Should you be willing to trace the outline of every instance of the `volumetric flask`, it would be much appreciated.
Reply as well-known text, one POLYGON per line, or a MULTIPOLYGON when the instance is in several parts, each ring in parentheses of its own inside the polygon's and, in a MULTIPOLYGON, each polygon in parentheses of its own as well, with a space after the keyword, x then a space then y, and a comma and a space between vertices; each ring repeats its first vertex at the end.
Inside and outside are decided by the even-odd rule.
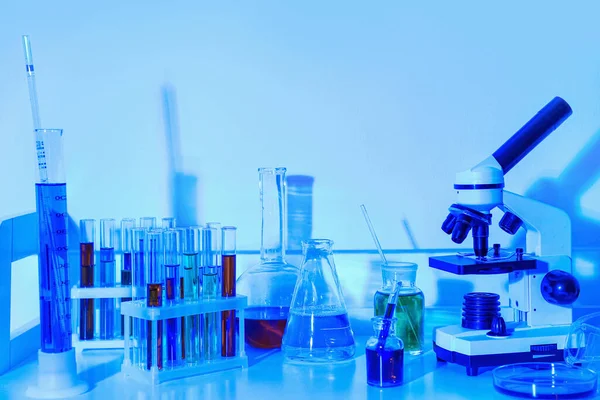
POLYGON ((316 239, 303 242, 303 262, 293 295, 288 322, 282 342, 282 349, 286 359, 296 361, 321 362, 341 361, 351 358, 355 352, 355 343, 344 300, 335 267, 332 251, 333 241, 325 239, 316 239))
POLYGON ((248 344, 254 347, 268 349, 281 347, 281 341, 288 317, 289 309, 298 274, 298 269, 285 261, 285 248, 284 239, 286 235, 286 203, 285 168, 259 168, 259 182, 262 216, 261 256, 260 263, 246 270, 237 281, 237 294, 248 296, 248 307, 245 311, 245 339, 248 344))

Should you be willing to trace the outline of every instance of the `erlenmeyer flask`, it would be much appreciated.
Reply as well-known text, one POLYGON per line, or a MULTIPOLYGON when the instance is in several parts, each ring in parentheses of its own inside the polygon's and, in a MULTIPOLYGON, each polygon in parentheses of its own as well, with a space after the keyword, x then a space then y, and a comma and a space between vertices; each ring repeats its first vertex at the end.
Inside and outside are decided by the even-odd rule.
POLYGON ((352 357, 355 352, 355 343, 344 300, 335 267, 332 251, 333 241, 325 239, 315 239, 302 242, 304 258, 294 292, 289 317, 282 344, 282 349, 286 358, 297 361, 324 362, 341 361, 352 357))
POLYGON ((248 297, 248 307, 245 311, 245 339, 248 344, 254 347, 269 349, 280 347, 287 320, 292 297, 298 274, 298 268, 285 262, 285 250, 284 239, 286 235, 286 216, 285 168, 259 168, 259 181, 262 215, 261 259, 259 264, 251 267, 243 273, 237 281, 237 293, 248 297))

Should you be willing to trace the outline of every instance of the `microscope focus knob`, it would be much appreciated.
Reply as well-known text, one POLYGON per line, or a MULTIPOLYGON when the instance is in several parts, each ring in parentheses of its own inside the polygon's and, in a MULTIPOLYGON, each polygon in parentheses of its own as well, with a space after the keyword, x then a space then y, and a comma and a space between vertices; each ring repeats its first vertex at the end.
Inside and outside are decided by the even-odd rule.
POLYGON ((497 316, 493 318, 491 326, 491 331, 487 334, 490 336, 499 337, 503 337, 508 336, 506 325, 504 318, 500 316, 497 316))
POLYGON ((506 212, 501 219, 499 223, 500 228, 509 234, 514 235, 522 225, 522 220, 511 212, 506 212))
POLYGON ((576 301, 580 293, 580 285, 577 279, 569 273, 559 270, 554 270, 547 273, 544 277, 541 284, 541 292, 544 299, 549 303, 557 305, 569 305, 576 301))
POLYGON ((455 226, 456 222, 456 218, 453 214, 449 213, 442 225, 442 229, 447 235, 451 234, 455 226))

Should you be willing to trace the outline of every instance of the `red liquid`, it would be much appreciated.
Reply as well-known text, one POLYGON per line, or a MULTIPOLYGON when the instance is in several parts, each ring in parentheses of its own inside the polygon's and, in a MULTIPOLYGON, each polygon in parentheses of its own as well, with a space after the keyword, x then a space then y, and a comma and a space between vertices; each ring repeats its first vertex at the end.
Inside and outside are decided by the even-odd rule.
POLYGON ((269 349, 280 348, 287 321, 287 317, 289 312, 289 307, 256 307, 245 310, 245 337, 246 343, 256 348, 269 349))

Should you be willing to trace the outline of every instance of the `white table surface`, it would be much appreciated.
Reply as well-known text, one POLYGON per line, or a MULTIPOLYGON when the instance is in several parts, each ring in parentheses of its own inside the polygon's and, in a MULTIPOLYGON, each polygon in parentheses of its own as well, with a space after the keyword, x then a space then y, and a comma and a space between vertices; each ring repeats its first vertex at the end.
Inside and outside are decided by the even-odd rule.
MULTIPOLYGON (((459 314, 454 312, 430 311, 426 312, 426 341, 429 347, 423 355, 416 357, 405 355, 405 382, 401 387, 382 389, 371 387, 366 384, 366 362, 364 352, 364 345, 370 334, 369 310, 356 310, 350 314, 357 344, 357 354, 353 360, 332 366, 324 365, 300 365, 284 363, 280 351, 258 351, 247 347, 249 359, 249 368, 225 371, 203 376, 197 376, 175 381, 167 382, 155 387, 140 384, 124 379, 120 372, 123 353, 115 350, 87 351, 77 360, 80 377, 88 382, 91 388, 88 392, 75 398, 112 400, 121 399, 241 399, 245 400, 260 399, 379 399, 516 399, 496 392, 493 386, 491 369, 475 377, 467 377, 464 367, 452 364, 438 363, 431 347, 431 335, 434 326, 458 323, 459 314)), ((29 361, 0 377, 0 399, 25 399, 25 389, 36 380, 36 360, 34 356, 29 361)))

